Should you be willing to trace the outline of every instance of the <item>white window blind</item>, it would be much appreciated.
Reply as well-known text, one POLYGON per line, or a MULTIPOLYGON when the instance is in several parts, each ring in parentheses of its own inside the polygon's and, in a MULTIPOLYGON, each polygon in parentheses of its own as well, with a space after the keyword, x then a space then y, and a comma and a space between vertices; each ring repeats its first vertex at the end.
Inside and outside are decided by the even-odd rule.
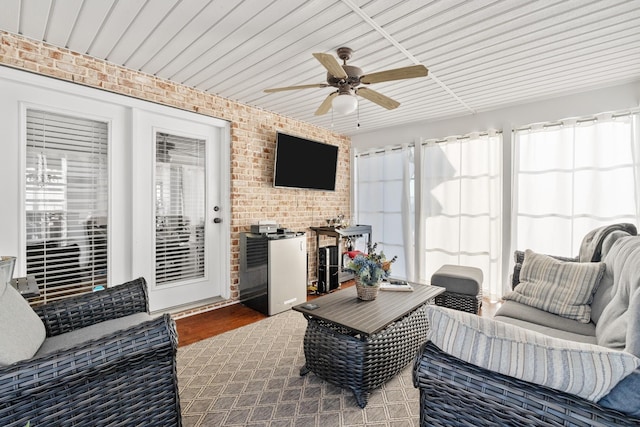
POLYGON ((108 146, 109 133, 108 123, 28 108, 26 122, 26 187, 25 196, 26 252, 27 274, 35 276, 41 292, 39 301, 46 302, 94 290, 95 286, 107 284, 108 146))
POLYGON ((156 132, 156 179, 155 183, 156 193, 156 284, 160 285, 190 279, 204 277, 205 270, 204 255, 205 188, 206 176, 205 164, 206 156, 204 140, 156 132))

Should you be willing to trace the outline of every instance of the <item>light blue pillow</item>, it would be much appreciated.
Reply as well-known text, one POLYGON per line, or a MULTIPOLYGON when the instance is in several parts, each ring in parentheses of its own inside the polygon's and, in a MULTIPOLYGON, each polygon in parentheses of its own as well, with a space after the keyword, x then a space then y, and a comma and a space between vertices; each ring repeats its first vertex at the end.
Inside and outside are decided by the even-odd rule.
POLYGON ((602 406, 622 412, 634 417, 640 418, 640 371, 637 369, 623 379, 606 395, 597 402, 602 406))

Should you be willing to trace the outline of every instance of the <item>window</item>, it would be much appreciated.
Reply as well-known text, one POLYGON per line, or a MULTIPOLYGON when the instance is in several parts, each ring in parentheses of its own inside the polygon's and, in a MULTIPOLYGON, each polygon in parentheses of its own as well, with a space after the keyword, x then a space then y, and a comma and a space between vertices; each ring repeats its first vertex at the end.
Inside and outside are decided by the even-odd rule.
POLYGON ((413 280, 413 222, 414 214, 413 179, 413 147, 398 147, 384 151, 359 155, 356 159, 357 176, 356 197, 356 203, 358 222, 372 226, 373 240, 379 244, 379 250, 383 250, 387 258, 398 257, 392 268, 392 277, 413 280))
POLYGON ((514 228, 516 233, 515 248, 523 250, 529 248, 539 252, 565 256, 578 256, 582 238, 594 228, 619 222, 639 224, 638 197, 638 160, 640 145, 638 138, 638 114, 601 117, 547 124, 515 131, 515 181, 514 228))
POLYGON ((156 201, 156 230, 155 234, 156 244, 156 284, 160 285, 188 279, 204 277, 205 267, 204 257, 205 185, 205 140, 190 138, 156 131, 156 179, 155 183, 156 201))
POLYGON ((419 212, 421 233, 419 240, 422 280, 428 280, 434 272, 444 264, 466 265, 478 267, 483 271, 483 294, 493 300, 502 296, 501 271, 502 184, 501 167, 502 134, 481 135, 473 134, 460 138, 453 137, 441 142, 430 141, 422 145, 422 192, 419 212))
POLYGON ((501 282, 502 189, 501 166, 502 135, 497 133, 450 138, 440 141, 428 141, 418 147, 397 147, 374 153, 366 153, 357 155, 356 200, 358 222, 370 224, 376 241, 382 241, 386 256, 398 255, 398 260, 393 267, 393 276, 426 282, 436 270, 444 264, 472 265, 482 269, 484 276, 483 293, 494 300, 502 295, 501 282))
POLYGON ((89 291, 107 282, 107 269, 108 165, 109 123, 28 108, 26 118, 26 183, 25 196, 26 252, 27 274, 35 276, 41 291, 41 300, 45 302, 89 291))

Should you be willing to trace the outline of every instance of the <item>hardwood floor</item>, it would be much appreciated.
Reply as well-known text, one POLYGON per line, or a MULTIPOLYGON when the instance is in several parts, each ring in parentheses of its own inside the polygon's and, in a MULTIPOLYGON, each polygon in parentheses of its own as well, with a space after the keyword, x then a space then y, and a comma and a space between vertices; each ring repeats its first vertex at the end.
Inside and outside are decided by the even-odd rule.
MULTIPOLYGON (((187 345, 263 319, 269 317, 240 303, 224 307, 200 314, 178 319, 176 321, 179 340, 179 346, 187 345)), ((341 288, 349 287, 354 285, 353 281, 342 283, 341 288)), ((310 294, 306 297, 308 301, 319 297, 320 295, 310 294)))
MULTIPOLYGON (((238 303, 230 306, 224 307, 200 314, 178 319, 177 318, 176 323, 179 339, 179 346, 187 345, 266 318, 267 316, 257 311, 238 303)), ((485 300, 483 303, 480 315, 491 318, 499 307, 500 303, 495 303, 485 300)), ((341 288, 353 286, 353 281, 342 283, 341 288)), ((319 295, 308 295, 308 300, 316 299, 319 295)))
POLYGON ((182 318, 176 320, 176 324, 179 338, 179 346, 187 345, 225 332, 266 318, 267 316, 239 303, 209 311, 204 313, 182 318))

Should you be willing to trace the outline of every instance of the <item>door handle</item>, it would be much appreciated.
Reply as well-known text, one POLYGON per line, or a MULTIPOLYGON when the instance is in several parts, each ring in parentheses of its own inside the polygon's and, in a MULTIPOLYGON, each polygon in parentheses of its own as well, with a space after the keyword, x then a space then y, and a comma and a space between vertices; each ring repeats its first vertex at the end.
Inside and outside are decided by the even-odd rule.
POLYGON ((213 222, 217 224, 222 223, 223 219, 222 221, 222 218, 217 217, 215 218, 214 218, 213 222))

